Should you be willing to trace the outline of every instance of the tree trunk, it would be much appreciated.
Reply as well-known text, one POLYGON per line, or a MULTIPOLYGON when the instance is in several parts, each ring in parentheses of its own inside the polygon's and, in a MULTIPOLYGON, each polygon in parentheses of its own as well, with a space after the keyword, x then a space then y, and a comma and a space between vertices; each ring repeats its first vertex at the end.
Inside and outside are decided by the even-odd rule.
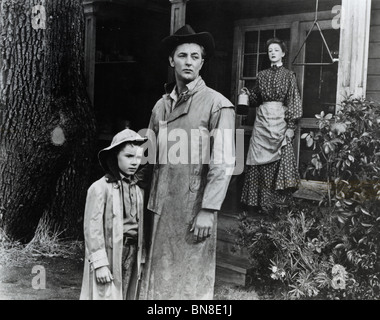
POLYGON ((43 214, 49 214, 57 227, 65 231, 66 236, 79 236, 82 227, 80 223, 83 212, 86 193, 89 183, 89 171, 95 138, 95 119, 86 92, 83 72, 84 22, 82 0, 0 0, 0 47, 1 51, 0 60, 1 71, 0 76, 0 207, 2 214, 1 224, 7 235, 18 240, 27 241, 32 238, 39 220, 43 214), (43 29, 43 15, 32 25, 32 8, 37 5, 44 5, 39 11, 46 10, 46 25, 43 29))

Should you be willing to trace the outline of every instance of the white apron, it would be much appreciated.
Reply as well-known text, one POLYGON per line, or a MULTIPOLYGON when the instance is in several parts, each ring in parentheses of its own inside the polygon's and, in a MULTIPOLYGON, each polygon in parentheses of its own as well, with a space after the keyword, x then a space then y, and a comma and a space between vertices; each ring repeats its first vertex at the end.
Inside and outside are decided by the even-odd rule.
POLYGON ((269 102, 265 102, 258 107, 251 137, 246 163, 248 165, 259 165, 268 164, 276 161, 281 158, 281 148, 288 143, 285 138, 285 133, 287 128, 287 124, 285 120, 285 108, 282 102, 271 101, 269 102))

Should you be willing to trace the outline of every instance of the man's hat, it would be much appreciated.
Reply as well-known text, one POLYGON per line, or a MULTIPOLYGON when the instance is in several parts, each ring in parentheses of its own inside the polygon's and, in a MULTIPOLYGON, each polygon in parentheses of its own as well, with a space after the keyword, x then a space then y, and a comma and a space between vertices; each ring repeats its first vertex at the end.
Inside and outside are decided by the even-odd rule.
POLYGON ((113 138, 110 146, 103 149, 99 151, 98 156, 99 161, 102 167, 106 172, 110 171, 109 164, 107 160, 108 154, 116 147, 126 142, 132 142, 141 143, 141 144, 146 141, 147 141, 148 137, 142 137, 137 133, 135 131, 128 129, 126 129, 116 134, 113 138))
POLYGON ((161 46, 162 54, 167 58, 177 46, 184 43, 195 43, 203 46, 206 52, 206 60, 213 56, 215 48, 215 45, 213 37, 209 32, 204 32, 196 33, 189 24, 184 26, 177 30, 174 34, 169 36, 165 38, 161 41, 161 46))

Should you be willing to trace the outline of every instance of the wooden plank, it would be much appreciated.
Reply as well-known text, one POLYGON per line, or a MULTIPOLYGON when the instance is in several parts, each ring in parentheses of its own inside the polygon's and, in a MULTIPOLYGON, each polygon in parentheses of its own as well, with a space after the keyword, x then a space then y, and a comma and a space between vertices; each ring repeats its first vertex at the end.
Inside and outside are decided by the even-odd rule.
POLYGON ((366 98, 377 102, 380 103, 380 91, 367 91, 366 97, 368 97, 366 98))
MULTIPOLYGON (((369 44, 369 59, 375 59, 380 58, 380 42, 373 42, 369 44)), ((370 69, 369 70, 370 72, 370 69)))
POLYGON ((371 26, 370 31, 370 42, 380 42, 380 26, 371 26))
POLYGON ((248 277, 244 274, 238 273, 240 272, 232 271, 230 270, 217 265, 216 268, 216 279, 224 282, 234 284, 234 285, 245 286, 249 283, 250 279, 250 277, 248 277))
POLYGON ((216 259, 217 265, 233 270, 237 272, 245 274, 247 273, 249 269, 252 269, 251 263, 249 262, 248 258, 242 257, 235 255, 229 255, 222 253, 217 253, 216 259))
MULTIPOLYGON (((380 56, 379 59, 369 59, 368 64, 368 75, 380 75, 380 56)), ((380 46, 379 49, 380 51, 380 46)))
POLYGON ((293 192, 293 197, 296 198, 301 199, 314 201, 318 201, 318 202, 322 200, 324 195, 323 193, 318 192, 314 190, 304 189, 298 189, 294 194, 293 192))
POLYGON ((296 192, 293 193, 293 197, 301 199, 316 201, 321 201, 324 196, 327 192, 327 183, 325 182, 310 180, 305 180, 301 179, 301 182, 299 188, 296 192))
POLYGON ((367 91, 380 91, 380 76, 378 75, 370 75, 368 76, 367 85, 367 91))
POLYGON ((372 8, 371 17, 371 26, 373 26, 380 25, 380 10, 373 10, 372 8))
POLYGON ((372 2, 371 6, 372 10, 380 10, 380 0, 372 0, 372 2))
MULTIPOLYGON (((244 19, 236 21, 235 24, 242 27, 246 26, 263 26, 272 25, 276 26, 278 24, 290 24, 295 21, 314 21, 315 17, 315 12, 311 13, 305 13, 286 15, 267 17, 260 18, 256 19, 244 19)), ((335 15, 330 11, 319 11, 318 16, 319 20, 331 20, 335 15)))

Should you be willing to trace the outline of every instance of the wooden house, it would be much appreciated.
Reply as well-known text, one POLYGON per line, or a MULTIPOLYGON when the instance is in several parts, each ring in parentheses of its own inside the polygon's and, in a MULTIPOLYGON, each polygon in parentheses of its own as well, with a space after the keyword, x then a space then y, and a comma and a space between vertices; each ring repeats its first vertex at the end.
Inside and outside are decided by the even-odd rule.
MULTIPOLYGON (((266 39, 276 36, 286 41, 289 51, 285 60, 286 67, 295 71, 303 102, 304 117, 300 120, 295 142, 295 150, 300 170, 304 168, 312 155, 300 137, 303 132, 316 128, 315 114, 322 111, 334 113, 346 95, 363 96, 380 101, 380 0, 176 0, 83 0, 86 19, 86 72, 88 91, 96 112, 99 130, 99 141, 106 142, 113 133, 127 125, 136 130, 146 127, 154 104, 163 92, 163 85, 168 79, 168 63, 159 58, 158 47, 161 39, 174 32, 187 22, 197 31, 210 31, 216 40, 216 56, 202 69, 202 76, 209 86, 219 91, 236 104, 239 91, 243 86, 252 87, 258 72, 269 65, 265 50, 266 39)), ((244 252, 233 252, 233 239, 226 230, 236 225, 236 217, 242 210, 239 201, 243 175, 233 177, 219 220, 217 273, 221 279, 244 285, 249 279, 249 265, 244 252)), ((301 189, 295 196, 316 200, 325 187, 324 182, 314 180, 303 180, 301 189)), ((247 147, 253 124, 254 110, 246 114, 237 114, 236 127, 243 130, 247 147)))

